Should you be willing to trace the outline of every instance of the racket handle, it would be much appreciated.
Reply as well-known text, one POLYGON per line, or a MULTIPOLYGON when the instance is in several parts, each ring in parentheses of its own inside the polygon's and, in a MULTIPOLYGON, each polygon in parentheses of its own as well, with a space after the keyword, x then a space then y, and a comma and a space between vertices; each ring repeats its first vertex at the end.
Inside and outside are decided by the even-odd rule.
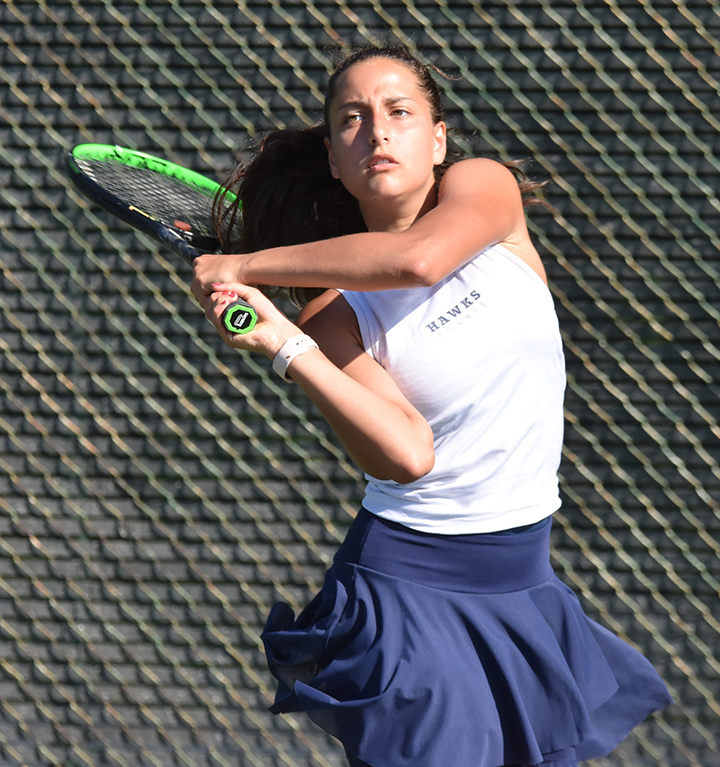
POLYGON ((231 332, 237 334, 244 334, 250 332, 254 327, 258 318, 257 311, 249 304, 239 299, 225 307, 222 316, 222 321, 225 328, 231 332))

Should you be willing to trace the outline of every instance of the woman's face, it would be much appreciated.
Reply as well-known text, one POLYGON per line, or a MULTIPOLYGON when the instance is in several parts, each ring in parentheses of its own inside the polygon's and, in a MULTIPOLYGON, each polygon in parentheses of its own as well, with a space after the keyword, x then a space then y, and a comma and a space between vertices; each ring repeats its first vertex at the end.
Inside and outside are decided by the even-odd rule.
POLYGON ((435 190, 434 166, 443 162, 446 151, 446 130, 444 122, 434 123, 429 103, 414 72, 405 64, 389 58, 372 58, 354 64, 343 74, 329 113, 330 137, 327 141, 331 171, 358 201, 369 229, 375 221, 381 228, 387 228, 390 219, 411 218, 423 212, 435 190))

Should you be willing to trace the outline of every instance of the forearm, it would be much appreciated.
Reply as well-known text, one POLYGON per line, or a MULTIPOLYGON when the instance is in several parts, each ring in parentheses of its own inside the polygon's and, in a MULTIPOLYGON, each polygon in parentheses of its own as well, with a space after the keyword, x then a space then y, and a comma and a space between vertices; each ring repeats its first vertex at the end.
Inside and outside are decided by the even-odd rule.
POLYGON ((268 249, 241 255, 205 255, 195 261, 192 291, 203 307, 214 283, 240 282, 249 285, 273 285, 289 287, 341 288, 362 291, 411 288, 432 285, 453 272, 487 247, 498 242, 514 241, 531 250, 518 186, 509 170, 492 161, 470 160, 455 165, 446 174, 441 184, 438 205, 402 231, 371 231, 310 243, 268 249))
POLYGON ((438 204, 403 230, 366 232, 284 248, 269 249, 250 254, 241 260, 238 279, 249 284, 264 284, 302 287, 339 288, 362 291, 410 288, 432 285, 454 271, 490 245, 507 240, 525 241, 527 234, 521 196, 515 179, 506 168, 490 160, 472 160, 459 163, 448 170, 440 187, 438 204))
POLYGON ((247 255, 239 260, 237 279, 247 284, 260 284, 302 287, 330 287, 360 290, 379 290, 397 288, 417 287, 421 282, 417 274, 423 268, 419 256, 418 237, 407 231, 395 233, 376 232, 356 234, 305 244, 270 249, 247 255))
POLYGON ((430 470, 434 462, 433 434, 429 424, 402 394, 390 376, 358 343, 357 328, 353 313, 346 301, 332 291, 328 291, 306 308, 298 326, 290 321, 260 291, 239 283, 224 285, 223 290, 212 294, 207 300, 206 314, 227 344, 235 348, 263 354, 272 360, 290 340, 302 333, 312 335, 323 350, 310 347, 289 359, 287 373, 307 394, 343 443, 350 456, 362 470, 380 479, 390 479, 403 483, 419 478, 430 470), (226 306, 239 297, 255 306, 259 319, 252 332, 240 335, 230 333, 224 328, 221 318, 226 306))

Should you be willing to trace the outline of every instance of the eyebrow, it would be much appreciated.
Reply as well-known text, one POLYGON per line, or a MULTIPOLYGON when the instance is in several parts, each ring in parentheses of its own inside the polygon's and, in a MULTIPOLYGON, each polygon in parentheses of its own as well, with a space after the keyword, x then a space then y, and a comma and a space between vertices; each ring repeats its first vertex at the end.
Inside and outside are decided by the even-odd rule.
MULTIPOLYGON (((348 101, 338 106, 338 111, 346 109, 362 108, 368 105, 368 102, 360 100, 356 100, 352 101, 348 101)), ((415 102, 418 100, 410 96, 395 96, 384 99, 383 103, 387 105, 392 105, 397 103, 406 101, 415 102)))

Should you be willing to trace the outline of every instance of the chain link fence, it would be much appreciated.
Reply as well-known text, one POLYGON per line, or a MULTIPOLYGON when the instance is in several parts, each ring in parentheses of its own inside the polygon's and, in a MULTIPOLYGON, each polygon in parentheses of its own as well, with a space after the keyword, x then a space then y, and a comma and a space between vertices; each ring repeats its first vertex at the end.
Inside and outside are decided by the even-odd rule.
POLYGON ((327 428, 296 391, 270 376, 267 364, 223 347, 190 298, 188 269, 80 199, 61 170, 66 149, 83 142, 115 143, 162 156, 219 179, 269 129, 320 120, 323 86, 336 44, 394 38, 419 49, 442 70, 450 121, 467 151, 505 159, 531 158, 533 176, 553 179, 549 195, 557 214, 532 214, 531 227, 548 269, 567 354, 566 442, 561 473, 564 502, 553 532, 553 561, 561 576, 581 597, 589 614, 641 649, 662 673, 677 702, 638 728, 618 750, 595 767, 718 767, 720 763, 720 601, 720 234, 720 4, 715 0, 467 0, 250 0, 5 0, 0 6, 0 390, 0 767, 342 766, 340 748, 300 717, 273 718, 266 711, 273 693, 258 637, 269 606, 280 598, 299 608, 317 586, 361 498, 361 478, 327 428))

